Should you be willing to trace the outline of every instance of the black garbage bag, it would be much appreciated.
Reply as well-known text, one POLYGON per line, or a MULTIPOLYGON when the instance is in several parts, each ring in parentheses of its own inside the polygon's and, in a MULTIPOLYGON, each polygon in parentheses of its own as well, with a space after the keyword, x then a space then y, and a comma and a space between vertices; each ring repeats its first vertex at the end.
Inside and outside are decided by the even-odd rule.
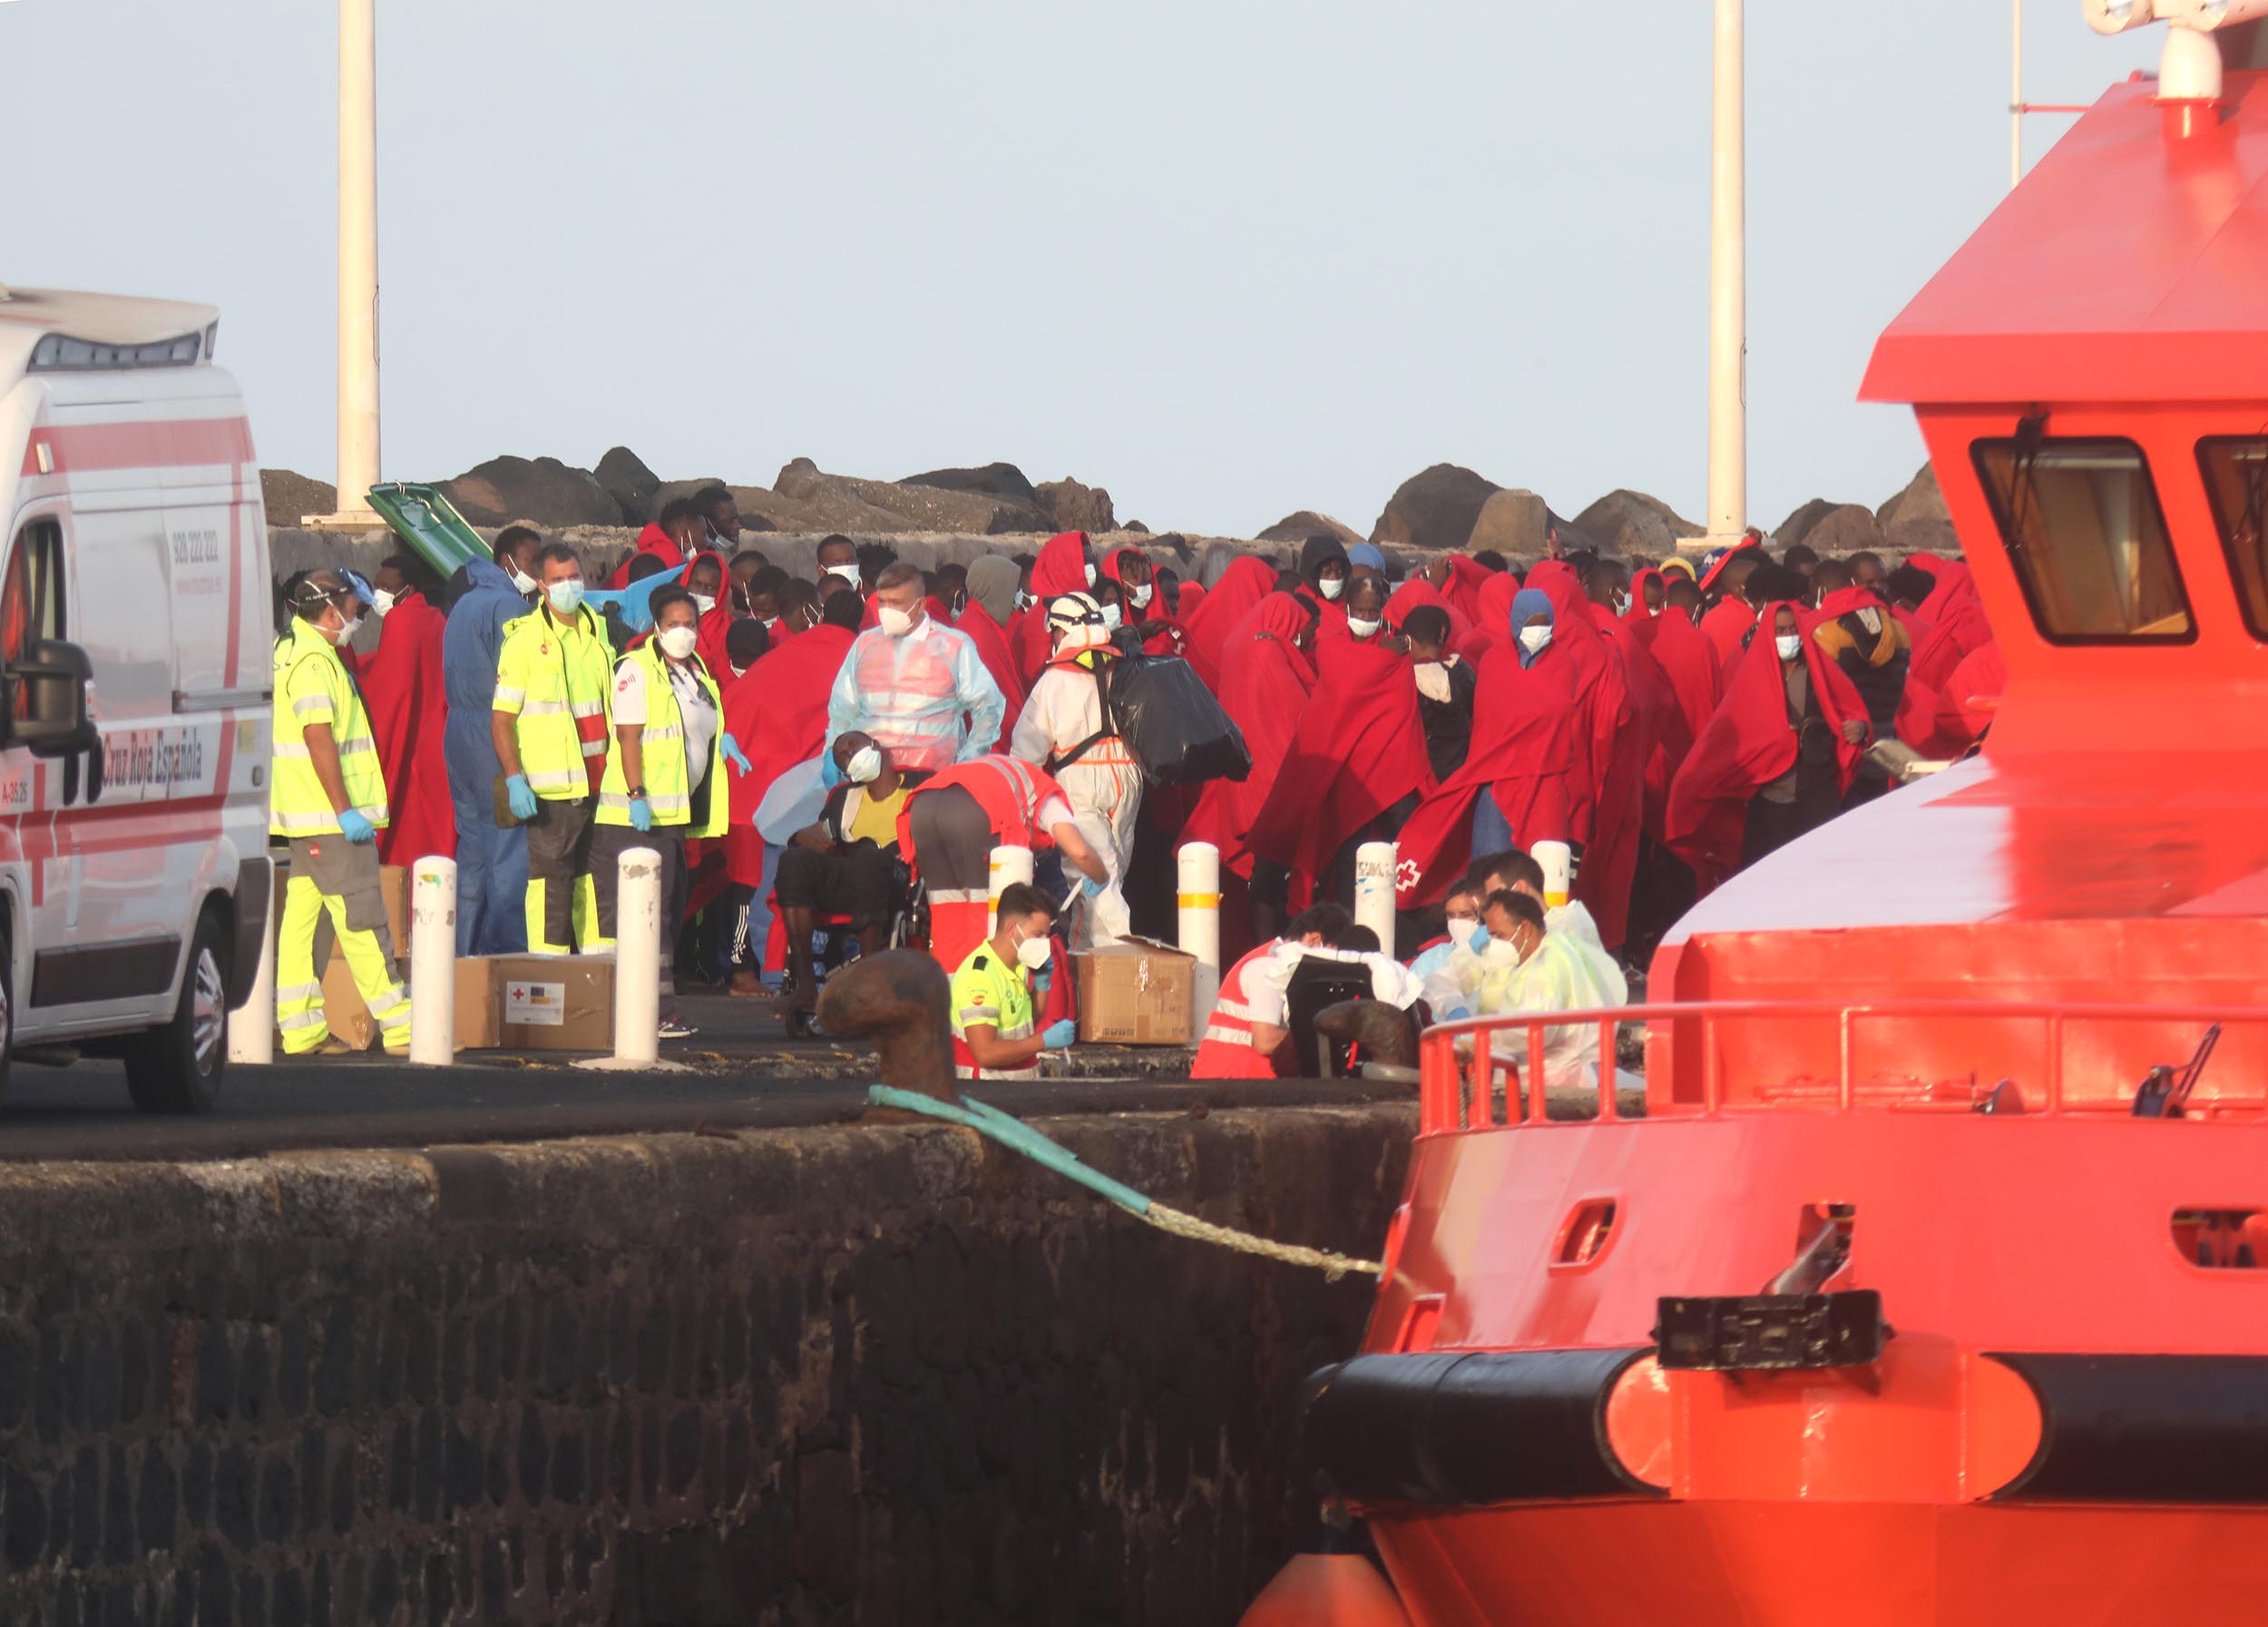
POLYGON ((1189 785, 1219 779, 1242 781, 1249 775, 1253 761, 1240 730, 1188 662, 1178 657, 1126 656, 1110 663, 1106 700, 1111 724, 1152 783, 1168 786, 1189 785))

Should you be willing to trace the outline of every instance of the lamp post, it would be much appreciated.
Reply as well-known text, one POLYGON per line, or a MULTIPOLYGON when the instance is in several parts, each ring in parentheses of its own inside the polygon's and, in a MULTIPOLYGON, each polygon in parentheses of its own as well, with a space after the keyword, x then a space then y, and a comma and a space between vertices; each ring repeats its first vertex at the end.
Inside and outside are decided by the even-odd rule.
POLYGON ((375 0, 338 0, 338 193, 337 466, 338 513, 304 517, 301 524, 314 529, 361 531, 383 527, 384 521, 367 507, 367 492, 379 479, 379 410, 375 0))
POLYGON ((1696 540, 1700 546, 1724 545, 1738 540, 1746 527, 1745 390, 1745 131, 1742 0, 1715 0, 1710 265, 1709 416, 1706 537, 1696 540))

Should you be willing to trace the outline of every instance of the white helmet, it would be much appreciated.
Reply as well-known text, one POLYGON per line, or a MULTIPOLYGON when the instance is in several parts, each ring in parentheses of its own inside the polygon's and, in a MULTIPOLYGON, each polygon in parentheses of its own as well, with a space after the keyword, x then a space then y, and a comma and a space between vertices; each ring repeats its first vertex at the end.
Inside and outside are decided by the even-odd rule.
POLYGON ((1106 645, 1110 641, 1100 603, 1086 593, 1075 592, 1054 596, 1047 602, 1047 620, 1055 650, 1058 653, 1073 652, 1106 645))

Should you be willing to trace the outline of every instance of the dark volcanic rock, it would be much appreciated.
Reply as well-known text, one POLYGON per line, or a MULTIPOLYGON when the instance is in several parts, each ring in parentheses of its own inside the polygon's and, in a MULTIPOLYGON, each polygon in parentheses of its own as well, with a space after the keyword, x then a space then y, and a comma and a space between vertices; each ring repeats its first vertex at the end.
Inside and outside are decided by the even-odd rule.
POLYGON ((975 494, 1010 499, 1038 508, 1045 506, 1032 485, 1018 467, 1006 462, 995 462, 980 467, 939 469, 904 477, 894 484, 975 494))
POLYGON ((1296 511, 1256 534, 1255 540, 1299 544, 1311 535, 1325 534, 1333 536, 1344 547, 1364 541, 1361 534, 1339 520, 1315 511, 1296 511))
POLYGON ((598 482, 621 508, 623 524, 640 527, 652 519, 657 509, 655 495, 662 483, 655 473, 627 447, 619 446, 607 450, 593 473, 598 482))
POLYGON ((1575 518, 1574 525, 1587 534, 1603 554, 1617 556, 1638 556, 1655 562, 1673 553, 1680 540, 1704 535, 1705 528, 1678 515, 1668 505, 1648 495, 1620 488, 1598 499, 1575 518))
POLYGON ((623 518, 621 507, 590 471, 575 468, 549 456, 530 460, 506 455, 488 461, 439 486, 467 520, 476 525, 502 525, 523 519, 549 528, 582 525, 621 525, 623 518))
POLYGON ((1877 519, 1886 531, 1904 520, 1950 520, 1950 513, 1932 466, 1925 464, 1905 488, 1883 504, 1876 513, 1877 519))
POLYGON ((1862 551, 1880 551, 1883 545, 1883 533, 1872 512, 1861 505, 1843 505, 1820 516, 1801 539, 1822 557, 1844 555, 1862 551))
POLYGON ((1812 530, 1828 515, 1843 506, 1824 498, 1813 498, 1796 509, 1771 533, 1770 540, 1773 544, 1782 549, 1806 542, 1812 530))
POLYGON ((1055 532, 1082 531, 1097 535, 1118 530, 1110 493, 1104 488, 1090 487, 1069 477, 1041 484, 1034 490, 1055 532))
POLYGON ((1041 531, 1049 525, 1045 512, 1022 503, 978 493, 867 480, 822 472, 809 458, 797 458, 782 468, 774 486, 780 496, 816 508, 842 510, 850 505, 891 517, 888 524, 855 523, 837 524, 841 530, 930 531, 977 534, 1041 531))
POLYGON ((1468 468, 1439 463, 1403 482, 1389 500, 1368 540, 1377 544, 1402 544, 1437 548, 1464 548, 1471 543, 1483 507, 1501 487, 1468 468))
POLYGON ((297 526, 304 517, 337 512, 337 487, 289 470, 262 469, 260 473, 261 494, 268 524, 280 526, 297 526))
POLYGON ((1950 519, 1918 515, 1900 518, 1883 527, 1882 547, 1901 555, 1925 553, 1960 559, 1963 553, 1958 534, 1950 519))

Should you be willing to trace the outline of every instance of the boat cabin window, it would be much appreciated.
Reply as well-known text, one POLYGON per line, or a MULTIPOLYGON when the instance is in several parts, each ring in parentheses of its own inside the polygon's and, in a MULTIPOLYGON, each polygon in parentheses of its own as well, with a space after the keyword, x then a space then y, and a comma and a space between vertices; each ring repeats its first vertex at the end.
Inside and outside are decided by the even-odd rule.
POLYGON ((2268 436, 2208 437, 2199 442, 2198 454, 2202 474, 2248 627, 2256 637, 2268 639, 2268 436))
POLYGON ((2043 637, 2055 643, 2188 642, 2195 638, 2195 627, 2146 459, 2137 445, 2121 438, 2019 438, 1979 440, 1971 453, 2036 625, 2043 637))

